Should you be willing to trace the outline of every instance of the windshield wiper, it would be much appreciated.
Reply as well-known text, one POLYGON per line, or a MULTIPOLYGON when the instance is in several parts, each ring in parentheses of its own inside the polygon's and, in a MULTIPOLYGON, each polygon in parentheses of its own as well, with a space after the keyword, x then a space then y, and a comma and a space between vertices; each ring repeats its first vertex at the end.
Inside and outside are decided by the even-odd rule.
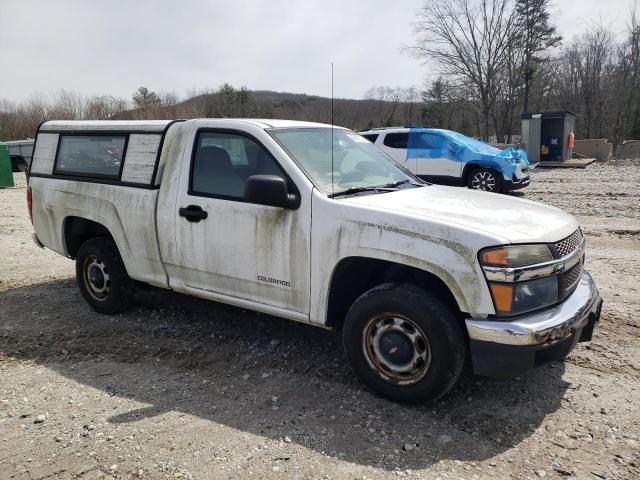
POLYGON ((377 186, 357 187, 352 187, 345 190, 333 193, 328 195, 329 198, 334 198, 336 197, 348 195, 360 193, 360 192, 375 191, 389 192, 398 190, 395 188, 388 187, 385 185, 381 186, 377 186))
POLYGON ((404 184, 408 183, 415 186, 421 186, 424 184, 421 184, 413 182, 409 179, 405 179, 400 181, 383 185, 379 186, 382 188, 394 188, 404 184))
POLYGON ((345 190, 334 193, 328 195, 329 198, 334 198, 340 196, 350 195, 362 192, 373 191, 379 191, 384 192, 397 191, 399 186, 408 183, 415 186, 422 186, 426 185, 413 182, 409 179, 405 179, 400 181, 390 183, 377 186, 352 187, 345 190))

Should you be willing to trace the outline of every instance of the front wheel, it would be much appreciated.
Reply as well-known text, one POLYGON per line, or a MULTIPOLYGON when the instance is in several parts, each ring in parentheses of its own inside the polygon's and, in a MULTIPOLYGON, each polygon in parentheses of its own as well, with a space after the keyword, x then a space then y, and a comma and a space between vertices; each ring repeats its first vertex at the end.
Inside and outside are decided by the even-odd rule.
POLYGON ((79 288, 84 298, 95 311, 106 314, 114 314, 124 312, 129 306, 133 297, 134 283, 127 273, 117 248, 112 239, 105 237, 96 237, 88 240, 82 244, 78 251, 76 261, 76 277, 79 288))
POLYGON ((469 188, 483 191, 499 193, 502 191, 502 178, 494 170, 485 168, 478 168, 470 173, 467 183, 469 188))
POLYGON ((390 400, 408 402, 422 402, 436 399, 448 392, 458 380, 464 364, 465 342, 456 317, 450 308, 433 295, 413 285, 401 285, 389 283, 373 288, 359 297, 349 309, 343 331, 343 340, 347 356, 359 380, 376 393, 390 400))

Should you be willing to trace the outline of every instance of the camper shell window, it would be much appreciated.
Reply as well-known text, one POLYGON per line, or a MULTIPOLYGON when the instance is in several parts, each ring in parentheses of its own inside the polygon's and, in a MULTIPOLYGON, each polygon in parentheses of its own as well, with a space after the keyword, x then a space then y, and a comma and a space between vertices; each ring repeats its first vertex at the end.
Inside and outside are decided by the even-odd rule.
POLYGON ((73 135, 61 134, 55 161, 54 173, 61 174, 103 178, 119 179, 128 141, 128 135, 101 134, 79 135, 73 135))

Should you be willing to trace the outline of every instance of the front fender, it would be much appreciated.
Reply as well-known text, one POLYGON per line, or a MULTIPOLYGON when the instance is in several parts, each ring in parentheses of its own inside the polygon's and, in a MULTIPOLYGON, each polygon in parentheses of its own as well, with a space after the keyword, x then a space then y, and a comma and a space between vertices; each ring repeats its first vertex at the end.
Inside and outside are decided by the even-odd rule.
MULTIPOLYGON (((423 246, 430 251, 430 255, 418 255, 392 250, 391 246, 398 243, 399 237, 405 236, 407 232, 395 232, 382 228, 374 234, 379 236, 381 246, 367 245, 361 241, 343 245, 340 250, 342 254, 336 260, 335 267, 344 259, 356 256, 385 261, 416 268, 436 276, 445 284, 455 299, 461 311, 468 312, 473 310, 471 306, 478 304, 479 299, 475 292, 479 292, 481 286, 473 265, 469 265, 464 256, 458 253, 449 245, 441 243, 430 243, 423 246), (385 248, 380 248, 383 244, 385 248)), ((327 290, 331 281, 332 275, 327 284, 327 290)))
POLYGON ((414 218, 357 208, 343 203, 319 199, 314 205, 314 213, 312 229, 312 274, 310 319, 312 323, 324 324, 326 320, 329 290, 334 270, 341 260, 351 257, 362 257, 391 262, 416 268, 436 276, 447 286, 461 310, 475 317, 494 313, 493 303, 477 259, 477 251, 486 245, 486 239, 471 230, 433 221, 428 223, 414 218))
POLYGON ((513 180, 514 176, 518 178, 518 171, 521 177, 521 168, 519 168, 515 158, 520 158, 520 153, 511 148, 508 148, 496 154, 482 153, 476 152, 465 148, 461 148, 455 153, 459 160, 465 164, 464 177, 466 180, 467 175, 473 170, 477 168, 486 168, 491 169, 501 174, 505 180, 513 180))

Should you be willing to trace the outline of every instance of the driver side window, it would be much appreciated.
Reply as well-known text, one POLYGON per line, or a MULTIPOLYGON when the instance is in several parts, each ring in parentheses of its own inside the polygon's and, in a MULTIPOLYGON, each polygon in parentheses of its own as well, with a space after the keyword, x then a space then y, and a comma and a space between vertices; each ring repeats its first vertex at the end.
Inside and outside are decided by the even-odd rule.
POLYGON ((218 132, 200 132, 197 137, 195 151, 193 156, 189 194, 225 198, 232 200, 244 201, 244 189, 247 178, 253 175, 274 175, 288 179, 277 162, 265 148, 250 137, 234 133, 218 132))

